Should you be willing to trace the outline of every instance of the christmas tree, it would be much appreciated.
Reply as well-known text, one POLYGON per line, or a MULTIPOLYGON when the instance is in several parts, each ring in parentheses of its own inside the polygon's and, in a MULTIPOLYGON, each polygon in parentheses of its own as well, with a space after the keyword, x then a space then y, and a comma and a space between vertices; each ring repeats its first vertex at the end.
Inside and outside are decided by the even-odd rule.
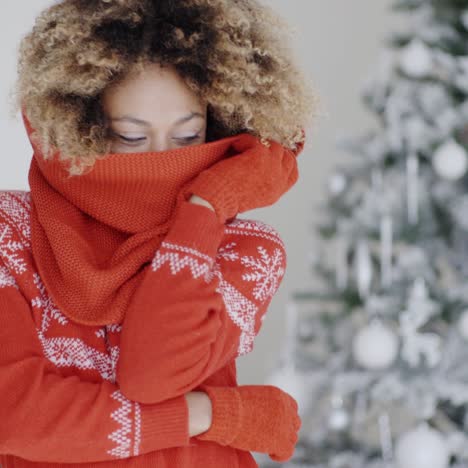
MULTIPOLYGON (((386 37, 380 63, 362 88, 362 101, 377 118, 376 128, 357 137, 342 138, 339 145, 347 155, 328 179, 328 196, 315 217, 318 252, 311 260, 312 289, 292 292, 287 308, 287 340, 278 365, 268 382, 279 386, 297 398, 303 423, 293 458, 282 466, 320 468, 468 468, 468 100, 468 0, 399 0, 391 7, 409 18, 405 28, 386 37)), ((262 455, 260 467, 279 466, 262 455)))

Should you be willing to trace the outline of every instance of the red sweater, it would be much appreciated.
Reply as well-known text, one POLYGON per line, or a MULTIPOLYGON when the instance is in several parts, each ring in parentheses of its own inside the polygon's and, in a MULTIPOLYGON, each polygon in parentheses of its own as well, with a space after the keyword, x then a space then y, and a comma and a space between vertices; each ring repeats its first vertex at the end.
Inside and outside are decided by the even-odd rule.
POLYGON ((48 294, 37 271, 31 252, 29 215, 31 204, 30 191, 0 191, 0 438, 0 463, 3 468, 46 467, 88 467, 229 468, 258 466, 250 453, 188 436, 188 409, 184 394, 203 384, 237 386, 235 358, 251 351, 268 307, 284 276, 286 265, 286 253, 282 240, 272 227, 259 221, 238 218, 224 225, 219 223, 214 212, 207 207, 186 202, 150 264, 134 298, 135 304, 145 300, 144 290, 153 292, 145 297, 159 298, 153 309, 146 304, 140 311, 154 310, 154 314, 136 312, 139 307, 132 307, 133 314, 127 314, 122 325, 86 326, 71 321, 61 313, 48 294))

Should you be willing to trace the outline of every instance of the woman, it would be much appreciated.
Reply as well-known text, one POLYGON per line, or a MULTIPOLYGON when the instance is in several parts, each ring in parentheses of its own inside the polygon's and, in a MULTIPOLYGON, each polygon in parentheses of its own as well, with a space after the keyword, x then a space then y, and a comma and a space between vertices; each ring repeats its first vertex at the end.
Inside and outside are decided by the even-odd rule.
POLYGON ((257 467, 250 451, 267 452, 274 461, 290 459, 301 423, 294 398, 274 386, 237 385, 235 359, 251 351, 268 307, 285 274, 286 254, 281 239, 272 227, 258 221, 235 218, 240 213, 276 202, 298 178, 296 157, 304 146, 305 128, 314 107, 314 97, 284 45, 281 20, 255 0, 94 0, 62 0, 43 12, 21 44, 18 70, 17 101, 34 151, 29 172, 30 191, 0 191, 0 314, 1 318, 0 389, 1 396, 0 463, 5 466, 257 467))

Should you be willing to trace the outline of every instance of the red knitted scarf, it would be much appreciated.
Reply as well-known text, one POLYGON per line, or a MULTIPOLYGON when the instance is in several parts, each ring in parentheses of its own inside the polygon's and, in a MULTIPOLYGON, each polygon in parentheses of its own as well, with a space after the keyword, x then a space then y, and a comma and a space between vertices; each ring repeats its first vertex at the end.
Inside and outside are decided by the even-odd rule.
POLYGON ((203 144, 158 152, 126 153, 113 153, 96 161, 91 171, 82 175, 70 177, 56 151, 53 159, 45 160, 31 136, 34 131, 23 112, 23 119, 33 150, 28 180, 30 185, 32 202, 31 213, 31 236, 33 256, 40 276, 55 303, 65 315, 76 322, 88 325, 99 325, 119 323, 123 320, 129 302, 142 277, 143 267, 151 261, 169 228, 177 207, 183 200, 182 187, 202 171, 221 159, 238 153, 233 146, 249 149, 254 145, 263 145, 260 141, 245 133, 203 144))

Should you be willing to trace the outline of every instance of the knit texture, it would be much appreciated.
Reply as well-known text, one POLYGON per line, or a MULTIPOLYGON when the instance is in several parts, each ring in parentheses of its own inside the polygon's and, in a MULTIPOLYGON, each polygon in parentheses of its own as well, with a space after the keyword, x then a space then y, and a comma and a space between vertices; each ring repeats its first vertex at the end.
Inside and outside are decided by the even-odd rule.
POLYGON ((302 423, 298 413, 298 406, 296 400, 278 387, 270 385, 242 385, 234 388, 203 385, 200 389, 209 395, 212 403, 212 424, 206 432, 195 437, 200 440, 209 440, 217 442, 222 445, 227 445, 244 450, 256 451, 269 454, 271 459, 277 461, 287 461, 292 457, 295 445, 298 439, 298 432, 302 423))
POLYGON ((232 147, 237 154, 236 158, 227 158, 205 170, 196 178, 182 189, 187 200, 194 193, 212 204, 221 222, 231 219, 237 214, 257 208, 272 205, 297 182, 299 176, 296 158, 305 145, 303 141, 294 151, 286 149, 276 141, 269 141, 268 146, 259 144, 257 139, 253 135, 245 134, 243 138, 232 141, 232 147))
MULTIPOLYGON (((280 286, 286 267, 286 252, 280 236, 272 227, 258 220, 236 219, 219 228, 219 222, 212 209, 186 202, 181 206, 163 244, 157 249, 146 271, 142 288, 122 323, 88 327, 66 317, 42 281, 34 260, 31 243, 31 193, 22 191, 0 191, 0 366, 1 423, 0 428, 0 464, 22 468, 42 467, 53 468, 108 468, 112 467, 215 468, 222 466, 237 468, 257 467, 256 462, 248 451, 211 441, 188 437, 187 410, 183 395, 205 384, 229 387, 237 386, 235 359, 251 352, 272 298, 280 286)), ((229 418, 235 418, 235 406, 226 410, 229 418)))
MULTIPOLYGON (((148 265, 174 221, 177 208, 189 199, 185 187, 203 177, 195 186, 197 193, 205 194, 215 207, 219 224, 215 228, 219 232, 226 220, 247 208, 244 199, 249 198, 248 208, 258 207, 275 201, 292 186, 296 179, 297 167, 296 156, 292 151, 277 144, 267 147, 257 138, 245 133, 207 143, 159 152, 109 154, 97 161, 90 172, 70 178, 57 150, 52 159, 45 160, 33 136, 34 131, 23 112, 23 118, 34 152, 28 176, 33 203, 31 215, 32 249, 37 267, 44 283, 56 303, 67 317, 85 325, 107 325, 121 322, 129 308, 131 299, 141 284, 148 265), (218 168, 212 174, 217 162, 226 162, 229 166, 218 168), (241 195, 240 202, 233 202, 241 195)), ((144 291, 145 296, 153 293, 150 289, 144 291)))

